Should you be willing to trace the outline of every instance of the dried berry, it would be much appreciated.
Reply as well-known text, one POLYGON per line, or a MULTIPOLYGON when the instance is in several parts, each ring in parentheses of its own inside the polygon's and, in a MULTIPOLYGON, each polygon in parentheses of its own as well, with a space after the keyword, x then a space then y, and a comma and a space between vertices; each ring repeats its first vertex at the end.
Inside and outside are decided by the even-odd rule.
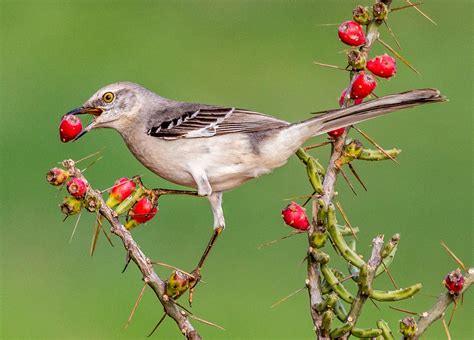
POLYGON ((82 207, 82 201, 75 198, 70 196, 71 197, 65 197, 61 205, 60 206, 61 211, 65 214, 68 215, 73 215, 79 213, 82 207))
POLYGON ((456 269, 448 274, 444 280, 443 282, 445 286, 448 290, 450 294, 454 295, 458 295, 462 290, 464 286, 464 282, 465 280, 462 274, 460 269, 456 269))
POLYGON ((66 142, 68 142, 72 140, 80 134, 82 130, 82 124, 81 120, 77 117, 73 115, 67 115, 62 118, 59 128, 60 136, 61 141, 65 143, 66 142))
POLYGON ((174 270, 166 283, 166 295, 175 299, 182 295, 189 287, 190 280, 189 276, 185 274, 180 271, 174 270))
POLYGON ((127 229, 131 229, 135 227, 139 224, 147 222, 153 218, 156 214, 158 210, 156 207, 154 207, 151 201, 148 197, 143 197, 135 203, 135 204, 129 212, 129 220, 125 226, 127 229))
POLYGON ((417 330, 417 324, 413 317, 406 317, 401 320, 400 321, 399 326, 399 330, 402 335, 406 338, 408 339, 412 339, 415 335, 417 330))
POLYGON ((362 25, 367 25, 370 21, 370 15, 367 7, 365 7, 358 5, 353 11, 353 17, 354 21, 362 25))
POLYGON ((347 55, 348 60, 348 64, 353 67, 353 69, 357 70, 361 70, 365 68, 366 64, 366 60, 365 55, 361 52, 359 50, 355 49, 356 50, 351 50, 347 55))
POLYGON ((362 26, 356 22, 352 21, 346 21, 339 26, 338 33, 339 37, 343 43, 352 46, 360 46, 366 42, 365 35, 362 26))
POLYGON ((87 184, 83 179, 79 178, 72 178, 66 185, 67 189, 70 194, 76 198, 83 198, 87 191, 87 184))
POLYGON ((360 72, 360 73, 356 75, 354 80, 353 80, 350 92, 350 97, 354 99, 361 99, 367 97, 374 90, 377 85, 376 79, 369 74, 365 74, 364 72, 360 72))
POLYGON ((113 208, 124 200, 132 194, 136 187, 135 182, 125 177, 118 179, 114 184, 114 186, 111 191, 106 203, 109 207, 113 208))
POLYGON ((55 168, 50 169, 46 175, 46 178, 48 182, 52 185, 57 186, 61 185, 65 183, 69 177, 69 172, 63 169, 55 167, 55 168))
POLYGON ((296 229, 306 231, 304 230, 308 230, 310 225, 307 217, 305 212, 306 210, 295 202, 293 202, 286 207, 286 208, 282 210, 282 216, 285 223, 290 226, 296 229))
POLYGON ((374 4, 372 8, 373 12, 373 15, 376 20, 386 20, 388 15, 388 8, 385 4, 381 2, 378 2, 374 4))

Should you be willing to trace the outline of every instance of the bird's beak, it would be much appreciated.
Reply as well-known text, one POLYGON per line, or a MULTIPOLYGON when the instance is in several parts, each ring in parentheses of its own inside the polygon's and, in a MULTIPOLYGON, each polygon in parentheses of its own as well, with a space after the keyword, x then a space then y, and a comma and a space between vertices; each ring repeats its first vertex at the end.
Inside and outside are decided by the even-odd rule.
POLYGON ((96 119, 98 117, 103 113, 103 109, 94 107, 81 107, 70 111, 65 115, 70 115, 89 114, 93 115, 96 117, 91 123, 87 126, 75 137, 73 141, 75 141, 82 137, 84 135, 89 131, 95 127, 96 123, 96 119))

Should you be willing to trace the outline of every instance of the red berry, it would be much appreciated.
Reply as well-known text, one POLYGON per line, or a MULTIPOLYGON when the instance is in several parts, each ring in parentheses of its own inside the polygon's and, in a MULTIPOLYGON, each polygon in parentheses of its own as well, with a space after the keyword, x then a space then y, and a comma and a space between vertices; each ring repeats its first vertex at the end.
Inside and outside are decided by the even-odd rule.
POLYGON ((48 182, 52 185, 57 186, 61 185, 66 182, 69 176, 69 173, 65 170, 56 167, 49 170, 46 176, 48 182))
POLYGON ((450 294, 454 295, 458 295, 462 290, 464 285, 465 280, 462 274, 460 269, 456 269, 447 275, 443 282, 445 286, 448 290, 450 294))
POLYGON ((346 21, 339 26, 338 33, 339 37, 343 43, 352 46, 358 46, 364 44, 366 40, 364 32, 362 26, 356 22, 352 21, 346 21))
POLYGON ((369 60, 366 65, 367 69, 377 76, 385 78, 389 78, 393 76, 397 72, 396 65, 396 60, 392 57, 386 54, 378 56, 369 60))
POLYGON ((309 229, 310 225, 307 217, 305 212, 306 210, 295 202, 293 202, 286 207, 286 208, 282 210, 282 216, 285 223, 290 226, 296 229, 305 231, 309 229))
POLYGON ((328 135, 333 138, 336 138, 340 136, 344 133, 345 129, 345 127, 341 127, 343 128, 336 129, 328 132, 328 135))
POLYGON ((62 118, 59 128, 60 136, 61 141, 64 142, 64 143, 74 139, 82 130, 82 124, 81 120, 77 117, 73 115, 67 115, 62 118))
POLYGON ((150 220, 155 216, 157 212, 157 208, 153 206, 149 198, 147 197, 143 197, 136 203, 130 211, 129 214, 130 218, 139 224, 144 223, 150 220))
POLYGON ((374 90, 377 85, 376 80, 371 75, 361 72, 356 75, 354 81, 353 79, 352 86, 350 92, 350 97, 354 99, 361 99, 367 97, 374 90))
MULTIPOLYGON (((344 89, 341 93, 340 100, 339 98, 339 103, 340 107, 342 107, 344 103, 345 96, 347 92, 346 93, 346 89, 344 89)), ((354 100, 354 105, 357 105, 363 102, 363 98, 359 98, 354 100)))
POLYGON ((85 181, 79 178, 72 178, 66 185, 68 191, 72 196, 76 198, 83 198, 87 190, 87 185, 85 181))
POLYGON ((114 186, 111 191, 108 199, 106 203, 109 207, 113 207, 120 203, 133 193, 136 187, 135 182, 125 177, 118 179, 114 184, 114 186))

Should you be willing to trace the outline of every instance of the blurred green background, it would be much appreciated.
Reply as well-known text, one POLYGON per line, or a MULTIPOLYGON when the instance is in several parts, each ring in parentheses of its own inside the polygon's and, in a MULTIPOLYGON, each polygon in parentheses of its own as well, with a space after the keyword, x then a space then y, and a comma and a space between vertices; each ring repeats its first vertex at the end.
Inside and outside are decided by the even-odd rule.
MULTIPOLYGON (((175 187, 147 171, 131 156, 118 135, 110 130, 96 130, 77 143, 60 144, 57 127, 62 114, 81 104, 102 85, 121 80, 134 81, 173 99, 250 108, 292 121, 306 119, 309 112, 336 107, 339 94, 348 81, 348 73, 314 66, 313 60, 345 66, 344 47, 337 39, 337 27, 320 25, 347 20, 357 1, 0 1, 1 76, 0 89, 1 134, 1 273, 0 338, 143 338, 163 313, 151 290, 147 290, 128 330, 123 327, 143 283, 134 265, 121 275, 125 254, 117 238, 113 249, 101 238, 94 259, 88 255, 94 217, 84 213, 73 242, 68 244, 75 217, 64 222, 57 206, 63 196, 44 181, 45 172, 64 158, 78 159, 104 147, 104 158, 86 172, 93 187, 108 188, 119 177, 140 174, 149 187, 175 187)), ((400 287, 422 281, 423 293, 408 301, 365 306, 359 326, 372 327, 383 316, 395 331, 403 314, 388 308, 388 304, 418 312, 426 310, 443 290, 441 282, 446 273, 458 266, 439 245, 443 239, 466 264, 472 264, 472 1, 429 1, 422 8, 439 23, 435 27, 412 8, 391 14, 389 23, 403 46, 402 52, 422 74, 420 78, 400 62, 398 76, 390 81, 379 81, 378 96, 419 87, 437 87, 450 99, 449 103, 421 107, 360 125, 382 145, 404 149, 397 166, 391 162, 355 164, 370 190, 366 193, 358 187, 359 196, 354 196, 341 179, 338 184, 339 196, 353 225, 360 227, 359 250, 367 255, 373 235, 401 233, 402 241, 391 271, 400 287)), ((306 240, 298 236, 259 251, 256 246, 289 233, 279 217, 286 198, 310 193, 303 166, 293 157, 287 166, 224 195, 227 227, 203 273, 206 283, 198 286, 193 311, 201 317, 223 325, 225 332, 194 322, 205 338, 310 339, 313 335, 305 291, 272 310, 269 305, 304 285, 306 240)), ((133 234, 150 258, 191 270, 211 234, 211 215, 207 200, 185 197, 165 197, 161 201, 159 216, 133 234)), ((456 313, 450 330, 454 339, 473 339, 472 308, 474 301, 471 291, 456 313)), ((174 323, 168 319, 159 330, 158 338, 180 339, 174 323)), ((426 339, 445 339, 440 321, 427 334, 426 339)), ((379 289, 392 287, 384 276, 375 283, 379 289)), ((326 162, 329 149, 318 149, 315 154, 326 162)), ((383 39, 395 46, 385 27, 381 29, 383 39)), ((374 53, 385 52, 381 46, 375 46, 374 53)), ((160 275, 167 276, 167 271, 159 268, 160 275)), ((342 261, 333 262, 344 270, 342 261)), ((406 4, 397 0, 394 7, 406 4)))

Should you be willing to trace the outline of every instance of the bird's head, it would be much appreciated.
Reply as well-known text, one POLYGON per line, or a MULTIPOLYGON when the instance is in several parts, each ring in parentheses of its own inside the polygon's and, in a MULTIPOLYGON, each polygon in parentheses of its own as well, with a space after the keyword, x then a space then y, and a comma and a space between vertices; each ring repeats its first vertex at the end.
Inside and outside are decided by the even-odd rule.
POLYGON ((108 85, 100 89, 80 107, 68 112, 67 115, 90 114, 96 117, 92 121, 75 139, 76 140, 92 129, 97 128, 111 128, 120 129, 121 126, 128 123, 138 113, 143 97, 149 95, 150 91, 137 84, 126 82, 121 82, 108 85))

